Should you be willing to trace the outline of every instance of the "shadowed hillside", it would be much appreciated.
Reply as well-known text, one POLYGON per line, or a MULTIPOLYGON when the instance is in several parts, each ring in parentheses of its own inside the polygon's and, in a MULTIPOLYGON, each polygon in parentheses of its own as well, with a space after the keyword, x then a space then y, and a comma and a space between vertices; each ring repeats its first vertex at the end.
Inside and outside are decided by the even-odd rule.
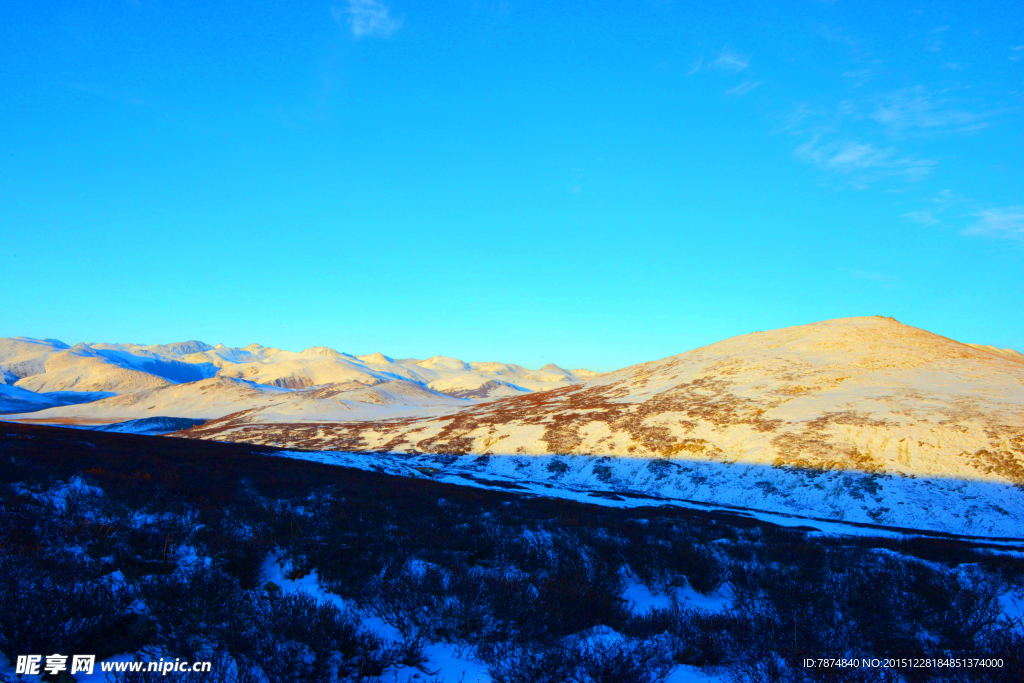
MULTIPOLYGON (((896 665, 905 681, 1015 681, 1024 646, 1019 607, 1024 601, 1024 564, 1005 547, 945 538, 826 536, 805 528, 786 529, 735 514, 672 508, 619 509, 437 482, 406 467, 400 476, 295 460, 269 448, 2 423, 0 435, 0 652, 95 652, 101 660, 122 653, 145 660, 167 657, 214 662, 211 683, 421 681, 488 681, 494 683, 577 681, 584 683, 652 683, 704 673, 716 680, 838 680, 834 670, 802 668, 805 657, 995 658, 1001 666, 956 669, 896 665)), ((884 681, 893 671, 866 670, 858 680, 884 681)), ((117 682, 150 679, 118 674, 117 682)))

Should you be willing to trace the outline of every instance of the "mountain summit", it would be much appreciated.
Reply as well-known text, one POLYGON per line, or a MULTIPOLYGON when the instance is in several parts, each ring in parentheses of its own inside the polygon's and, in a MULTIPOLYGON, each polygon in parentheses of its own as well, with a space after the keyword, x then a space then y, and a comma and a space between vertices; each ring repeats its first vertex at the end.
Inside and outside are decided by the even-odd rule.
MULTIPOLYGON (((311 449, 408 453, 420 465, 451 470, 451 477, 497 476, 537 486, 620 493, 799 515, 814 518, 998 536, 1024 536, 1024 384, 1024 362, 1013 356, 963 344, 880 316, 840 319, 735 337, 682 354, 577 381, 554 389, 475 403, 434 415, 296 425, 262 410, 215 420, 185 432, 186 436, 311 449)), ((550 367, 529 374, 555 376, 550 367)))
MULTIPOLYGON (((878 473, 970 477, 1024 485, 1024 360, 973 347, 880 316, 835 320, 735 337, 686 353, 608 373, 564 387, 472 405, 451 415, 419 419, 383 430, 375 424, 347 425, 341 442, 325 434, 321 447, 478 454, 586 454, 656 458, 694 458, 725 462, 878 473)), ((287 430, 261 435, 261 442, 288 445, 287 430)), ((220 431, 215 420, 197 431, 230 440, 232 431, 220 431)))

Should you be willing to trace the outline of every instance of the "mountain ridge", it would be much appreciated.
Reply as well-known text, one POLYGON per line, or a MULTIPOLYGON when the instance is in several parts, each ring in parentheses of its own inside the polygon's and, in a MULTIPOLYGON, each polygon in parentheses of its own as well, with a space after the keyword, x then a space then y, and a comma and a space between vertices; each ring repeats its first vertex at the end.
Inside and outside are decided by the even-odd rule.
MULTIPOLYGON (((0 339, 0 382, 18 388, 0 395, 0 413, 10 414, 9 419, 58 419, 66 425, 78 417, 88 422, 102 413, 110 418, 138 419, 151 416, 216 418, 243 409, 266 407, 278 400, 271 389, 285 389, 299 392, 320 387, 335 387, 354 382, 366 387, 397 381, 423 387, 422 393, 405 388, 384 402, 392 406, 395 396, 405 396, 411 410, 419 406, 430 413, 441 400, 438 396, 483 400, 566 385, 580 378, 570 372, 546 373, 504 363, 470 363, 447 357, 396 360, 379 352, 358 357, 319 345, 295 352, 253 344, 240 349, 193 340, 168 344, 79 343, 71 346, 57 340, 0 339), (249 391, 243 399, 233 384, 204 382, 213 378, 231 379, 249 383, 249 391), (212 387, 223 389, 219 404, 208 399, 212 387), (155 402, 150 413, 139 414, 138 402, 155 402), (125 409, 125 415, 107 415, 112 405, 125 409), (111 394, 135 396, 129 401, 108 399, 111 394), (174 386, 174 392, 159 391, 174 386)), ((323 404, 315 402, 307 406, 312 414, 325 415, 323 404)), ((348 393, 352 396, 363 395, 375 406, 379 395, 348 393)), ((289 415, 301 419, 301 406, 293 405, 289 415)), ((300 392, 291 403, 313 395, 300 392)))
MULTIPOLYGON (((994 478, 1020 485, 1024 479, 1024 363, 882 318, 852 318, 739 336, 681 354, 608 373, 564 387, 472 405, 450 415, 380 424, 365 423, 330 426, 322 437, 324 449, 381 450, 467 454, 584 454, 659 458, 690 457, 794 467, 994 478)), ((245 440, 288 446, 287 425, 261 426, 258 412, 249 416, 245 440)), ((235 438, 213 420, 190 434, 235 438)))

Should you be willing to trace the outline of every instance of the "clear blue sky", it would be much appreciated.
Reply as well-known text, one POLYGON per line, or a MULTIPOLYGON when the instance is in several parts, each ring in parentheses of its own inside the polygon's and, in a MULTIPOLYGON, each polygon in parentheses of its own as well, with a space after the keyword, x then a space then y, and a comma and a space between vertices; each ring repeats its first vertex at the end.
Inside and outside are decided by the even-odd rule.
POLYGON ((25 335, 76 341, 259 343, 298 350, 316 344, 350 352, 422 357, 435 355, 605 370, 679 353, 732 335, 844 316, 881 314, 961 340, 1024 348, 1024 12, 1009 2, 645 2, 629 3, 348 0, 318 2, 15 1, 0 5, 0 336, 25 335))

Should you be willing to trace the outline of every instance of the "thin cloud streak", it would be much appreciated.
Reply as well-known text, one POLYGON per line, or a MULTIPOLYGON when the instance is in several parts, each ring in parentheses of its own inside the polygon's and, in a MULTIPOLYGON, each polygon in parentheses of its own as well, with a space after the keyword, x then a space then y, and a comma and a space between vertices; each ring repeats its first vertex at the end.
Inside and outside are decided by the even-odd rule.
POLYGON ((1024 241, 1024 206, 1018 206, 985 209, 977 214, 979 220, 973 225, 962 232, 965 236, 979 236, 1018 241, 1024 241))
POLYGON ((989 111, 973 111, 959 106, 953 98, 943 97, 941 93, 929 92, 923 85, 899 90, 876 98, 876 107, 869 117, 884 127, 891 135, 900 136, 913 132, 965 133, 978 131, 988 126, 989 111))
POLYGON ((725 96, 740 98, 763 83, 765 81, 759 81, 753 82, 748 80, 741 83, 725 92, 725 96))
POLYGON ((921 225, 928 227, 939 225, 943 222, 936 218, 933 211, 929 209, 922 209, 922 210, 907 212, 901 216, 921 225))
POLYGON ((945 189, 930 200, 933 206, 914 211, 907 212, 901 216, 921 225, 929 227, 945 224, 939 216, 952 207, 965 204, 968 200, 949 189, 945 189))
MULTIPOLYGON (((941 215, 953 207, 960 207, 964 209, 966 205, 975 204, 971 200, 955 193, 950 189, 944 189, 930 200, 932 206, 914 211, 908 211, 900 216, 926 227, 945 227, 948 222, 941 215)), ((961 219, 964 215, 963 210, 957 217, 961 219)))
POLYGON ((734 74, 742 72, 748 68, 750 59, 749 55, 744 55, 727 48, 718 53, 718 57, 714 61, 709 64, 709 67, 720 69, 734 74))
POLYGON ((894 148, 880 148, 870 143, 849 140, 820 143, 820 136, 816 136, 812 139, 796 148, 795 153, 798 158, 828 171, 857 175, 861 181, 866 182, 885 177, 903 177, 909 180, 920 180, 928 174, 937 162, 927 159, 919 159, 909 156, 901 156, 894 148))
POLYGON ((349 0, 347 9, 332 6, 332 15, 340 25, 348 24, 355 38, 370 37, 387 38, 403 26, 404 16, 394 17, 390 15, 390 9, 381 2, 374 0, 349 0))

